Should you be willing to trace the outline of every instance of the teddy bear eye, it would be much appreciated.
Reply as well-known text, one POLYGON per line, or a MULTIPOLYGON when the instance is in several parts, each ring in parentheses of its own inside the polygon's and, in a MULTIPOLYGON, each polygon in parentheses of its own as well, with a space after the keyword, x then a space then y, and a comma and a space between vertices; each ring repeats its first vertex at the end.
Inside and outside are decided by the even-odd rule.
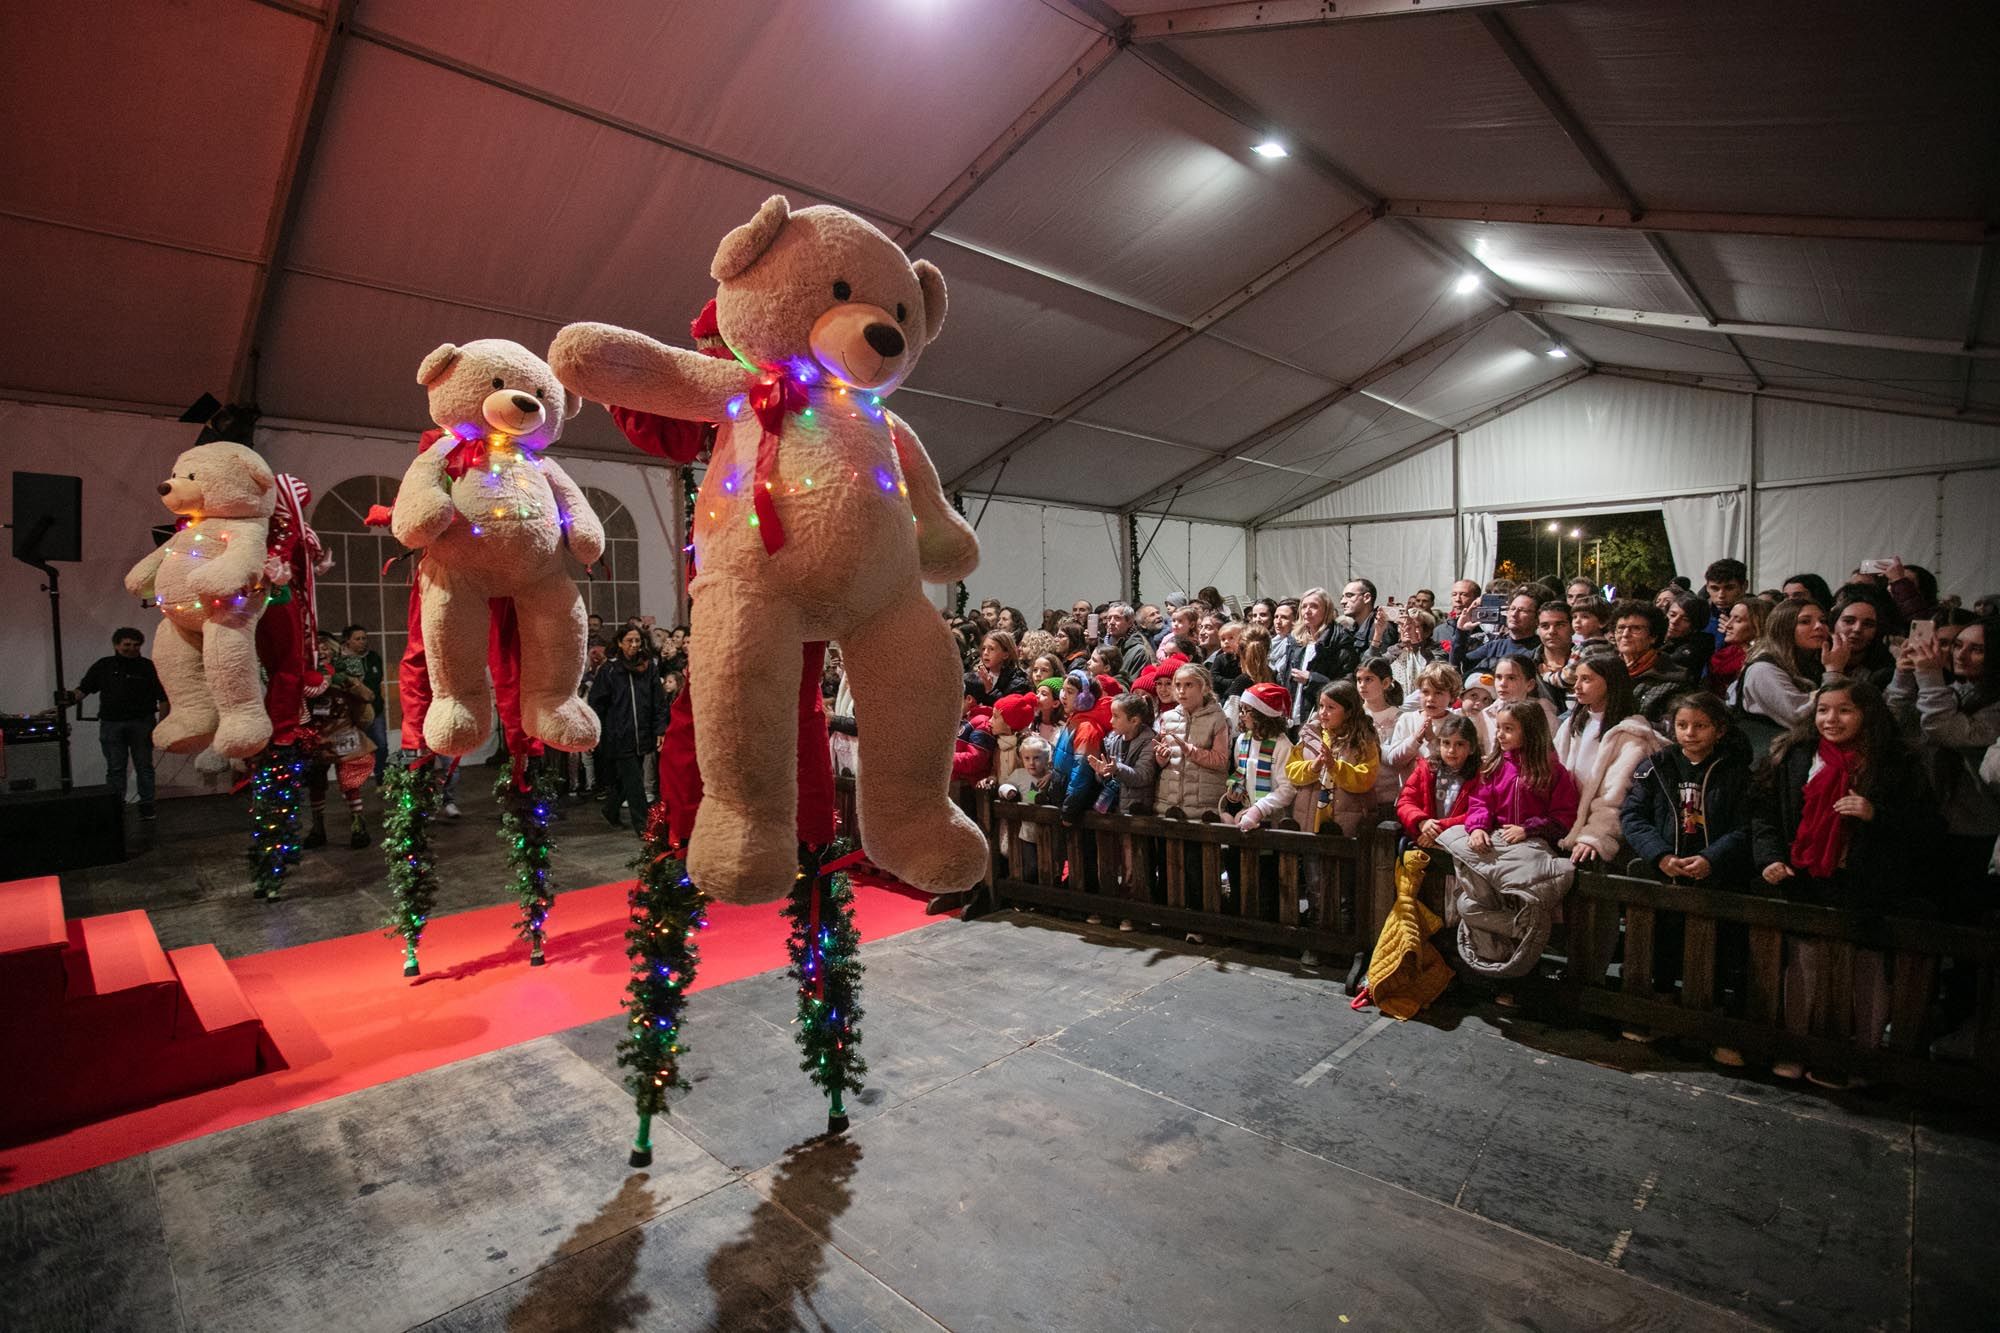
POLYGON ((852 294, 852 289, 849 283, 844 280, 836 280, 832 289, 835 299, 843 302, 849 300, 852 294))
POLYGON ((895 314, 896 320, 900 323, 905 321, 907 313, 905 303, 898 303, 895 308, 895 314))
POLYGON ((498 389, 504 388, 504 379, 496 376, 491 382, 493 388, 498 389))
POLYGON ((536 389, 534 395, 537 399, 546 400, 546 391, 541 389, 536 389))

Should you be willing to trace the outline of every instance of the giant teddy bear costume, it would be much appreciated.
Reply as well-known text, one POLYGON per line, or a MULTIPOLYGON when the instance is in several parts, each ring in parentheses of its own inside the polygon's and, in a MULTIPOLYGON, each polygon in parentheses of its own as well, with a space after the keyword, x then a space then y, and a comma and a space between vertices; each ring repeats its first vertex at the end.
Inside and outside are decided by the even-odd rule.
POLYGON ((948 779, 961 699, 961 663, 921 583, 960 580, 978 564, 977 538, 948 502, 916 433, 879 403, 906 378, 944 321, 946 298, 942 275, 927 261, 912 263, 886 235, 852 213, 823 205, 792 212, 783 196, 772 196, 751 220, 725 236, 712 262, 719 332, 738 360, 718 360, 601 323, 571 325, 558 334, 549 358, 563 384, 583 396, 672 418, 723 423, 696 509, 690 683, 705 791, 689 847, 688 872, 705 893, 734 902, 782 898, 796 880, 796 676, 803 643, 838 640, 862 723, 859 811, 866 851, 880 867, 921 888, 949 892, 975 883, 987 862, 983 835, 949 800, 948 779))
POLYGON ((488 679, 489 600, 511 598, 518 623, 520 723, 528 736, 563 751, 589 750, 599 741, 599 721, 575 692, 585 656, 586 612, 561 556, 565 547, 585 566, 598 559, 605 545, 602 526, 579 488, 558 464, 542 455, 583 403, 568 396, 545 362, 518 344, 497 338, 437 347, 421 364, 417 379, 428 391, 431 414, 443 434, 421 452, 404 475, 390 518, 391 531, 404 546, 424 552, 417 573, 423 647, 432 695, 423 723, 424 744, 441 755, 462 756, 483 743, 490 730, 494 703, 488 679))
POLYGON ((153 661, 170 704, 170 715, 153 730, 154 745, 174 753, 194 753, 210 747, 231 758, 247 758, 261 751, 272 738, 272 720, 266 711, 257 647, 257 625, 267 602, 267 542, 277 483, 269 466, 251 449, 236 443, 212 442, 182 452, 158 489, 164 505, 187 521, 126 574, 124 587, 135 596, 154 595, 165 622, 155 641, 153 661))

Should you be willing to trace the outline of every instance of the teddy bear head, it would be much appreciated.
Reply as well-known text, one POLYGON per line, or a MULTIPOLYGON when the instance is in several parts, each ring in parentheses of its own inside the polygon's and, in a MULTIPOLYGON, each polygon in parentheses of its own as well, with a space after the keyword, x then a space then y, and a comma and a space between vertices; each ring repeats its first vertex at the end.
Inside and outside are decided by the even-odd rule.
POLYGON ((926 260, 911 261, 889 237, 860 217, 834 206, 816 205, 793 212, 784 196, 771 196, 752 220, 728 233, 717 250, 710 273, 719 284, 715 311, 721 337, 740 359, 766 369, 783 369, 807 383, 824 378, 878 394, 892 391, 912 372, 922 351, 942 328, 946 307, 945 285, 937 268, 926 260))
POLYGON ((169 476, 157 488, 165 507, 174 513, 195 518, 255 518, 271 516, 275 503, 273 471, 256 452, 240 444, 214 441, 188 449, 175 460, 169 476))
POLYGON ((429 411, 435 424, 464 440, 502 434, 528 449, 540 451, 558 439, 564 422, 582 410, 582 397, 570 398, 548 364, 521 344, 501 339, 478 339, 462 345, 443 344, 422 359, 416 381, 428 390, 429 411))

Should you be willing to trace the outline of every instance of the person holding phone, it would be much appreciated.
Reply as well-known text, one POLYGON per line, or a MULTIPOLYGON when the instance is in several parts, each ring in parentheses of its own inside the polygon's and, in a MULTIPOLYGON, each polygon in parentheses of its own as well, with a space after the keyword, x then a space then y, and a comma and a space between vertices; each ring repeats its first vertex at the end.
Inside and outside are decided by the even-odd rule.
POLYGON ((1969 909, 1991 891, 1987 870, 2000 829, 2000 797, 1981 780, 1978 772, 1986 751, 2000 739, 2000 666, 1986 649, 2000 621, 1989 616, 1959 630, 1952 645, 1952 681, 1947 681, 1932 622, 1914 621, 1884 699, 1907 734, 1916 737, 1921 759, 1939 799, 1946 828, 1946 873, 1955 890, 1956 906, 1969 909))

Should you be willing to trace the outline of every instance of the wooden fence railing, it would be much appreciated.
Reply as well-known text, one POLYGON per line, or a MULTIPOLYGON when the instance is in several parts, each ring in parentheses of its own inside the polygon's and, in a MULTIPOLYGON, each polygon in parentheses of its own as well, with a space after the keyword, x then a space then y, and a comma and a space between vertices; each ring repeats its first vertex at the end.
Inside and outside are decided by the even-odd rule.
MULTIPOLYGON (((1749 1056, 1797 1060, 1955 1096, 2000 1102, 2000 928, 1877 914, 1587 869, 1577 875, 1549 950, 1564 978, 1559 994, 1574 1011, 1739 1049, 1749 1056), (1824 942, 1823 976, 1806 1033, 1785 1030, 1782 994, 1787 939, 1824 942), (1972 1005, 1972 1063, 1931 1060, 1929 1043, 1940 1034, 1935 999, 1946 960, 1955 972, 1953 1023, 1972 1005), (1857 1044, 1852 1012, 1856 990, 1886 973, 1888 1036, 1880 1047, 1857 1044)), ((1054 809, 997 798, 990 790, 960 787, 954 798, 988 837, 990 853, 982 887, 994 905, 1025 905, 1133 921, 1217 939, 1315 951, 1324 962, 1365 960, 1393 903, 1398 826, 1384 821, 1357 838, 1306 833, 1287 825, 1244 833, 1216 815, 1090 813, 1066 824, 1054 809)), ((1444 916, 1449 862, 1439 854, 1425 877, 1421 899, 1444 916)), ((842 828, 859 840, 852 779, 842 778, 836 792, 842 828)))

